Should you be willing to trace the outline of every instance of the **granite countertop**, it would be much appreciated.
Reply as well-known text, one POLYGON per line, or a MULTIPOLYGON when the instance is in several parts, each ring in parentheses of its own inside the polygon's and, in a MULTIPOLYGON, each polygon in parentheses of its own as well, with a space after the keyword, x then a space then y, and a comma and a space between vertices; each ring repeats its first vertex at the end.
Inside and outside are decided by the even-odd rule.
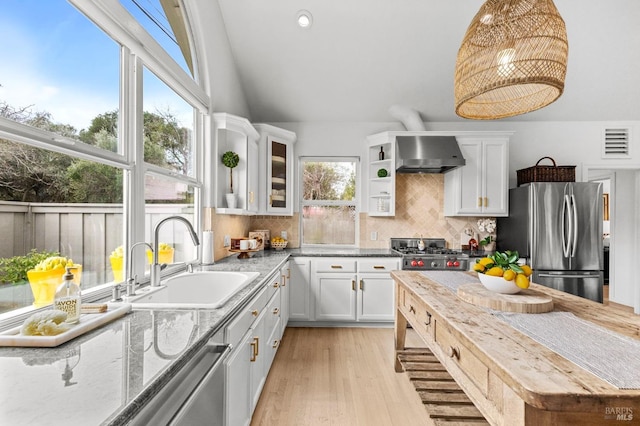
POLYGON ((257 252, 251 258, 241 260, 234 255, 200 269, 204 270, 255 271, 261 274, 222 307, 214 310, 135 310, 121 318, 55 348, 0 348, 0 399, 3 403, 0 413, 0 424, 40 425, 45 418, 48 425, 97 424, 117 425, 125 423, 134 417, 141 407, 213 336, 223 342, 222 325, 265 284, 267 279, 291 256, 399 257, 388 249, 358 249, 304 248, 279 251, 274 250, 257 252))
POLYGON ((226 320, 245 304, 284 263, 289 256, 288 251, 265 251, 256 253, 249 259, 240 260, 233 256, 201 269, 206 270, 254 271, 261 274, 222 307, 214 310, 135 310, 121 318, 55 348, 0 348, 0 399, 2 403, 0 410, 0 424, 7 425, 71 425, 123 424, 130 420, 145 403, 187 362, 189 358, 213 336, 222 340, 221 330, 226 320))
POLYGON ((389 249, 369 249, 351 248, 347 249, 339 248, 325 248, 321 247, 315 248, 308 248, 303 248, 289 249, 285 251, 290 253, 292 257, 402 257, 399 254, 394 252, 389 249))

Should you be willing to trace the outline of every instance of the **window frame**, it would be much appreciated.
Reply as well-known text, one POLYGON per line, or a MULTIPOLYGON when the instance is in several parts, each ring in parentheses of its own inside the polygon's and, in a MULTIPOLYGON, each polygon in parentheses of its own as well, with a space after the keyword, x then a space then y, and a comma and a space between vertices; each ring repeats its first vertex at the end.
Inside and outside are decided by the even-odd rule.
POLYGON ((360 209, 360 198, 361 186, 360 181, 361 171, 360 156, 300 156, 298 159, 298 188, 299 226, 300 246, 308 248, 355 248, 359 247, 360 209), (316 244, 304 243, 303 224, 303 210, 305 206, 355 206, 355 221, 354 244, 316 244), (304 162, 351 162, 355 163, 355 178, 356 192, 353 200, 304 200, 304 162))
MULTIPOLYGON (((191 77, 129 13, 120 3, 108 0, 67 0, 77 9, 120 46, 120 71, 118 153, 100 149, 76 140, 0 117, 0 137, 10 140, 123 169, 123 219, 124 225, 123 246, 128 249, 134 241, 145 241, 145 205, 144 178, 147 173, 178 181, 194 187, 194 214, 193 225, 197 233, 201 234, 201 216, 204 181, 204 140, 211 122, 209 106, 210 97, 199 83, 191 77), (190 177, 144 162, 143 121, 143 89, 142 82, 143 66, 152 72, 180 97, 194 108, 193 141, 194 176, 190 177)), ((51 307, 36 308, 29 306, 0 314, 0 329, 19 325, 31 314, 51 307)), ((100 300, 111 296, 113 283, 106 283, 83 291, 83 300, 89 302, 100 300)), ((135 256, 134 273, 144 277, 146 256, 135 256)), ((163 275, 174 273, 181 267, 177 265, 164 269, 163 275)), ((198 249, 196 262, 200 260, 201 250, 198 249)))

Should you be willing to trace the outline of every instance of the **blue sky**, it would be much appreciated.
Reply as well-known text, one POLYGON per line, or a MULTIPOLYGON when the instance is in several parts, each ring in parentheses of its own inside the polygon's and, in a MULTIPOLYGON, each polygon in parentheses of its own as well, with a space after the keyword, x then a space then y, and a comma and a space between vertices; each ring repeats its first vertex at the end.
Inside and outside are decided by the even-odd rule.
MULTIPOLYGON (((119 78, 119 45, 110 38, 65 0, 3 0, 3 12, 0 16, 0 49, 4 63, 0 67, 0 99, 15 107, 32 106, 32 111, 46 111, 51 113, 55 122, 73 125, 78 130, 87 127, 94 116, 118 108, 119 78)), ((158 109, 165 109, 170 102, 166 97, 168 91, 159 84, 152 86, 149 82, 145 92, 145 110, 153 110, 151 90, 158 93, 158 109)), ((146 27, 154 31, 154 35, 163 45, 173 47, 173 53, 179 51, 163 36, 157 35, 160 31, 153 28, 145 18, 139 18, 146 27)), ((157 0, 139 0, 150 7, 149 2, 157 4, 157 0)))

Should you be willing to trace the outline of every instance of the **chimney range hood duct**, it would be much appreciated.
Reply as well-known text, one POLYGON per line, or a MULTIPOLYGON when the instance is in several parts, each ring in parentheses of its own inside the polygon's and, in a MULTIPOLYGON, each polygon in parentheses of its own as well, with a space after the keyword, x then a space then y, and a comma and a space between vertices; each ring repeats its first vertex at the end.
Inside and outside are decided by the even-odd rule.
POLYGON ((396 169, 397 173, 443 173, 461 166, 465 166, 465 160, 462 154, 455 136, 411 135, 400 135, 396 137, 396 169))

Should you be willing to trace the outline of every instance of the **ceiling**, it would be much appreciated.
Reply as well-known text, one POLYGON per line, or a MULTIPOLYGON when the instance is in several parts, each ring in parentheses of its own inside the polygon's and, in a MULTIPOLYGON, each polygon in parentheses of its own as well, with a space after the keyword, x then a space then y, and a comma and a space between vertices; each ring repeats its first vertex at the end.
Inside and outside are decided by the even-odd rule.
MULTIPOLYGON (((270 122, 326 121, 331 122, 394 122, 387 109, 394 104, 415 108, 426 122, 445 122, 463 120, 455 114, 453 100, 453 76, 457 52, 467 27, 482 4, 482 0, 276 0, 268 1, 246 0, 219 0, 231 47, 245 92, 253 121, 270 122), (311 11, 314 24, 308 29, 300 29, 294 20, 300 9, 311 11)), ((564 94, 554 103, 538 111, 506 119, 520 121, 615 121, 640 120, 640 84, 635 77, 640 70, 640 2, 636 0, 554 0, 566 23, 569 42, 569 61, 564 94)))

